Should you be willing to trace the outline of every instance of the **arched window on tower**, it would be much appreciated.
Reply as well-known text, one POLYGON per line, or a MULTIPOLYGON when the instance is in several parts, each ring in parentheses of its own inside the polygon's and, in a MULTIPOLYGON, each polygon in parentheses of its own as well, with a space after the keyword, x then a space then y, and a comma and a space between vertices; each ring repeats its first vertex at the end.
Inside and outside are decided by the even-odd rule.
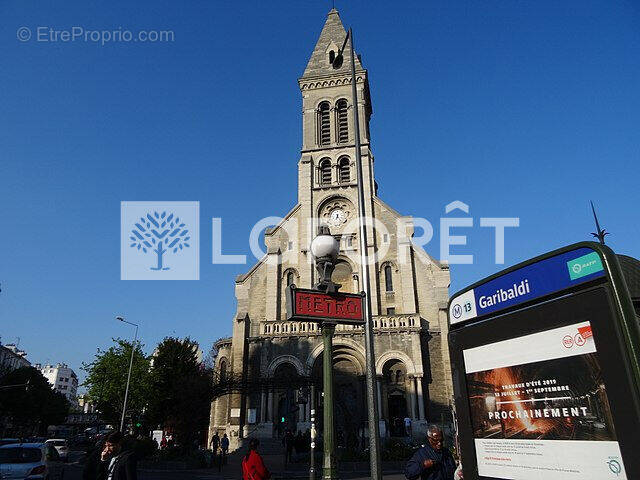
POLYGON ((330 106, 329 102, 322 102, 318 108, 317 117, 318 139, 318 144, 322 146, 330 144, 330 106))
POLYGON ((219 375, 220 383, 222 383, 226 381, 227 373, 227 363, 226 359, 224 359, 220 362, 219 369, 219 375))
POLYGON ((287 286, 289 286, 293 284, 295 279, 295 276, 293 272, 291 271, 290 270, 287 274, 286 281, 287 286))
POLYGON ((340 99, 336 104, 336 137, 338 143, 347 143, 349 135, 348 128, 348 118, 347 114, 348 104, 345 99, 340 99))
POLYGON ((389 264, 384 267, 385 281, 385 288, 387 292, 393 292, 392 268, 389 264))
POLYGON ((331 170, 331 163, 330 159, 326 158, 320 161, 319 175, 320 185, 327 185, 331 184, 332 179, 331 170))
POLYGON ((342 184, 350 183, 351 179, 350 165, 350 161, 348 157, 341 157, 338 162, 339 178, 339 182, 342 184))

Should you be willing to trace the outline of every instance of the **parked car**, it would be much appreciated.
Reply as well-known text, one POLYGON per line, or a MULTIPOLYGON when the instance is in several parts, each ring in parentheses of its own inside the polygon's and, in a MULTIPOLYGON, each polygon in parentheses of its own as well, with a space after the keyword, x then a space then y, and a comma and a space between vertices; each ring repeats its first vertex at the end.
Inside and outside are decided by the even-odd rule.
POLYGON ((62 480, 64 475, 64 466, 54 446, 47 443, 15 443, 0 446, 0 478, 14 480, 34 480, 38 479, 57 480, 62 480))
POLYGON ((0 441, 0 446, 8 444, 17 443, 21 442, 20 441, 20 439, 16 438, 1 438, 0 441))
POLYGON ((45 443, 53 445, 56 450, 63 461, 68 461, 69 447, 67 440, 63 439, 48 439, 45 443))

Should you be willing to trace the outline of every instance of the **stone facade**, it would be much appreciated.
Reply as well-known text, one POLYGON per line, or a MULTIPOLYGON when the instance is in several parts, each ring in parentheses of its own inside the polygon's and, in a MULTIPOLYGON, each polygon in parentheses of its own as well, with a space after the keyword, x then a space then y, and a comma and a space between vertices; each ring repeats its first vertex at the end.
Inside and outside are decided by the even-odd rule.
MULTIPOLYGON (((310 427, 309 394, 297 388, 299 379, 321 379, 322 340, 318 326, 312 323, 286 321, 285 289, 290 282, 307 289, 315 283, 315 273, 309 247, 320 223, 327 224, 342 246, 333 279, 342 285, 341 291, 356 292, 361 291, 357 229, 357 198, 349 44, 341 67, 331 63, 347 35, 335 8, 330 13, 299 84, 302 95, 303 119, 303 138, 298 170, 298 202, 280 224, 264 233, 267 253, 249 272, 236 278, 237 312, 233 321, 233 336, 217 343, 216 371, 223 382, 226 378, 261 379, 261 387, 229 392, 215 399, 211 408, 210 435, 215 431, 228 433, 233 448, 246 436, 269 438, 280 435, 285 427, 303 431, 310 427), (270 378, 277 387, 268 387, 270 378)), ((414 435, 424 432, 427 421, 440 421, 448 416, 452 390, 447 338, 446 304, 448 299, 449 271, 447 266, 433 259, 409 241, 413 231, 411 217, 401 215, 378 197, 369 133, 372 110, 367 73, 358 55, 356 67, 365 197, 365 216, 375 219, 376 229, 368 228, 367 252, 375 262, 370 266, 378 397, 382 434, 387 435, 404 435, 402 423, 405 416, 412 419, 414 435)), ((334 359, 337 429, 346 433, 365 434, 366 416, 364 389, 365 356, 363 328, 339 325, 334 338, 334 359)))

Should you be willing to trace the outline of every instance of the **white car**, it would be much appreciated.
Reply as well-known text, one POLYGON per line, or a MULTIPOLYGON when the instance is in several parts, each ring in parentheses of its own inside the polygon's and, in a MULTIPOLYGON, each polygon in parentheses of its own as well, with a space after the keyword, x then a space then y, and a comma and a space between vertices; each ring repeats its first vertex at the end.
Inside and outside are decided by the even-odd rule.
POLYGON ((64 466, 56 450, 52 445, 44 443, 17 443, 0 446, 0 477, 4 480, 34 480, 38 479, 57 480, 62 480, 64 473, 64 466))
POLYGON ((59 455, 63 461, 68 461, 69 450, 69 446, 67 440, 63 439, 49 439, 45 442, 54 446, 59 455))

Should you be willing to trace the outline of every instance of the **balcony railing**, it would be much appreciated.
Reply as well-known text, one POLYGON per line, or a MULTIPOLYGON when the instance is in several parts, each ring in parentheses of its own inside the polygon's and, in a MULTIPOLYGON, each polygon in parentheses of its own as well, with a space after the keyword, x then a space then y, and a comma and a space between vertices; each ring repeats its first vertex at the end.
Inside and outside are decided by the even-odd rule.
MULTIPOLYGON (((284 321, 262 321, 260 328, 260 334, 266 336, 285 336, 298 335, 302 336, 317 335, 321 333, 320 325, 314 322, 284 321)), ((420 317, 416 314, 401 314, 397 315, 392 315, 374 316, 373 321, 374 331, 377 332, 418 330, 420 327, 420 317)), ((361 332, 365 329, 360 325, 351 325, 339 324, 336 328, 336 334, 345 333, 356 333, 361 332)))

